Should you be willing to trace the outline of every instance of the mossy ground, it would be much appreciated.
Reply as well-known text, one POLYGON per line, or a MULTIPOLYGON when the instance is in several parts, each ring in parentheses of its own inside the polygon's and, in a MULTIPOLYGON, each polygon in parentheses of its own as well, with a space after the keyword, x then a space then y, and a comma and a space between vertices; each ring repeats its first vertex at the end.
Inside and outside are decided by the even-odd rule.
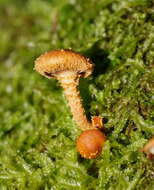
POLYGON ((148 160, 145 154, 139 151, 143 146, 154 134, 154 4, 152 0, 40 0, 0 0, 0 190, 125 190, 154 190, 154 162, 148 160), (34 59, 42 53, 51 49, 57 49, 61 48, 71 48, 90 57, 96 65, 95 70, 92 77, 80 81, 80 89, 87 115, 101 115, 104 119, 105 131, 108 139, 103 152, 99 158, 92 160, 87 160, 80 158, 76 151, 75 144, 76 137, 81 133, 73 121, 66 101, 61 89, 56 81, 44 79, 33 70, 34 59))

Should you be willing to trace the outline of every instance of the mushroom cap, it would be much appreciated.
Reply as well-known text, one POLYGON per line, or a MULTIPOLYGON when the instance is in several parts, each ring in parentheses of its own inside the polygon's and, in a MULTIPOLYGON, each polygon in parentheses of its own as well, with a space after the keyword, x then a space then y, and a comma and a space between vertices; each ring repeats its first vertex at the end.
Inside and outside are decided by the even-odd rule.
POLYGON ((63 50, 56 50, 50 51, 42 55, 36 59, 34 69, 42 75, 48 77, 46 78, 51 78, 56 76, 59 73, 66 71, 71 71, 76 73, 80 75, 85 78, 91 74, 94 66, 90 60, 90 59, 82 55, 71 50, 65 50, 61 49, 63 50))
POLYGON ((148 141, 148 142, 143 148, 142 150, 147 153, 152 153, 153 155, 154 147, 154 137, 152 138, 148 141))
POLYGON ((89 129, 91 130, 87 130, 82 133, 81 134, 78 138, 77 141, 77 149, 79 153, 80 153, 82 157, 89 159, 95 158, 101 153, 102 149, 103 145, 104 146, 106 138, 104 133, 103 133, 97 129, 89 129))

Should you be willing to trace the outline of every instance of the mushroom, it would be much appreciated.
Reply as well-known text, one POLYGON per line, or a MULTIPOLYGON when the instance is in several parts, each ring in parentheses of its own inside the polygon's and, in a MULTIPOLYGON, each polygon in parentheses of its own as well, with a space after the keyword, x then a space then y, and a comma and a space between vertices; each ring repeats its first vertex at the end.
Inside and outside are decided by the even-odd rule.
POLYGON ((106 139, 105 135, 100 130, 96 129, 89 129, 91 130, 87 130, 81 133, 81 134, 77 140, 77 149, 81 156, 88 159, 96 158, 101 152, 102 150, 102 146, 103 148, 106 139))
POLYGON ((63 50, 58 50, 50 51, 42 55, 36 59, 35 63, 35 67, 34 69, 42 75, 48 78, 53 78, 57 79, 60 83, 64 90, 64 93, 68 101, 73 117, 73 118, 78 125, 79 125, 82 130, 93 129, 94 129, 94 127, 87 119, 86 114, 85 116, 85 111, 82 105, 82 101, 78 91, 77 87, 79 84, 79 78, 81 77, 85 78, 89 76, 92 73, 94 66, 90 60, 90 59, 82 55, 71 50, 65 50, 61 49, 63 50))
POLYGON ((146 145, 145 143, 145 145, 142 150, 142 151, 146 153, 148 158, 152 160, 153 158, 154 160, 154 137, 150 139, 146 145))
POLYGON ((37 58, 35 62, 35 70, 45 77, 50 78, 54 78, 58 80, 63 88, 64 89, 64 93, 68 101, 69 106, 70 106, 73 117, 76 122, 84 132, 82 132, 77 140, 77 149, 81 156, 88 159, 95 158, 99 155, 106 139, 105 135, 99 129, 103 129, 102 118, 98 116, 92 117, 92 123, 88 121, 85 112, 84 107, 83 109, 81 98, 78 91, 77 86, 79 85, 79 81, 80 77, 86 78, 92 73, 94 66, 90 60, 90 59, 80 54, 70 50, 55 50, 46 53, 37 58))

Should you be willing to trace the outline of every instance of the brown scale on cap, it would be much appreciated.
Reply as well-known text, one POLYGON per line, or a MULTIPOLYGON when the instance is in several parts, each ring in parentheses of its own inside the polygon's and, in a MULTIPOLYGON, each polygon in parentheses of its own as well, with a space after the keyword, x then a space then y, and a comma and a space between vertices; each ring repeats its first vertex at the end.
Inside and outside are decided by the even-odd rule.
POLYGON ((69 106, 70 106, 73 117, 76 122, 80 127, 83 130, 94 128, 92 124, 87 120, 84 109, 82 105, 82 103, 81 98, 77 89, 77 87, 79 84, 79 78, 82 77, 87 77, 92 73, 94 65, 92 63, 89 58, 86 57, 80 54, 70 50, 56 50, 45 53, 38 58, 36 60, 34 69, 42 75, 48 78, 56 78, 60 83, 64 90, 64 93, 68 101, 69 106))

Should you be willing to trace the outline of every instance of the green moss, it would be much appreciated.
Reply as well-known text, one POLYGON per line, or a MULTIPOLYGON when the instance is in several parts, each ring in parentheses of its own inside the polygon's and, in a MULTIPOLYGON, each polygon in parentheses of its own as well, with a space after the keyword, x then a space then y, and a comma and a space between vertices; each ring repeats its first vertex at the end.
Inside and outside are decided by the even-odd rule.
POLYGON ((0 189, 5 190, 75 190, 154 190, 154 163, 148 160, 144 154, 138 150, 154 135, 154 30, 153 25, 154 21, 153 0, 147 0, 66 0, 31 0, 27 1, 15 0, 0 0, 0 7, 0 79, 0 189), (94 160, 84 160, 76 153, 75 140, 80 133, 80 131, 73 121, 66 101, 61 89, 56 81, 43 78, 33 71, 33 63, 37 56, 46 51, 59 48, 71 48, 90 57, 96 65, 93 76, 80 82, 81 93, 88 116, 93 115, 101 115, 104 119, 105 131, 108 139, 101 157, 94 160))

